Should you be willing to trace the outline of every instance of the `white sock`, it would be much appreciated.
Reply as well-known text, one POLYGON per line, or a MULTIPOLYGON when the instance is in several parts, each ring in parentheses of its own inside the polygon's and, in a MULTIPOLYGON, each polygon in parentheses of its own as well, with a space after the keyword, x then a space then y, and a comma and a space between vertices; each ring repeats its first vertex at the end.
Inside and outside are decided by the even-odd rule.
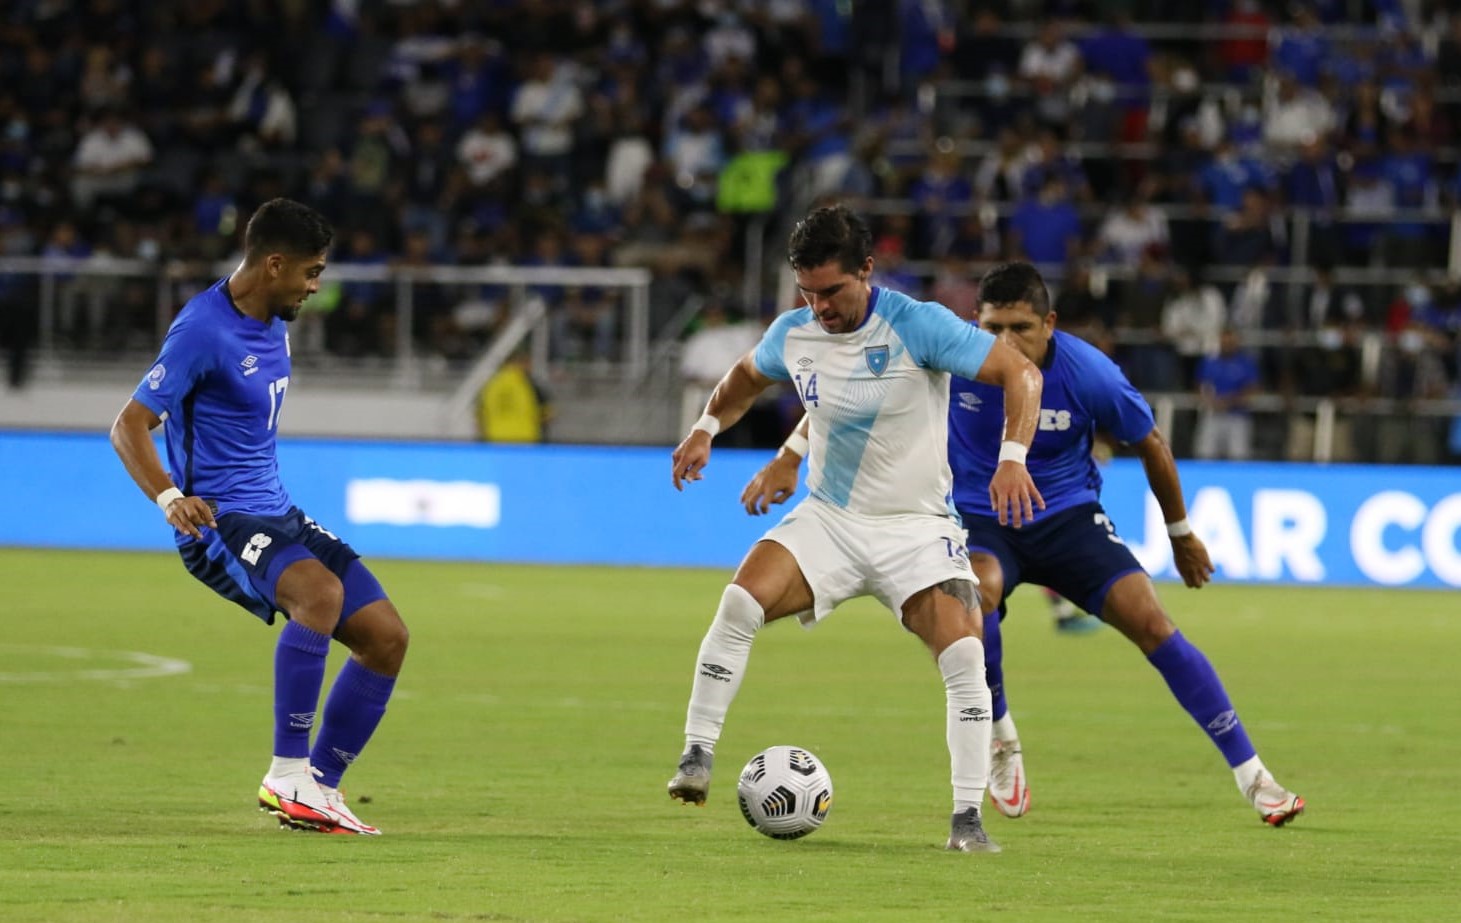
POLYGON ((1007 710, 1005 715, 993 723, 992 730, 993 737, 1003 742, 1014 742, 1018 740, 1018 732, 1010 714, 1007 710))
POLYGON ((699 649, 685 727, 687 746, 697 744, 712 752, 720 734, 726 714, 740 686, 754 636, 764 623, 764 610, 748 591, 736 584, 730 584, 725 589, 714 619, 699 649))
POLYGON ((989 772, 989 756, 992 728, 992 698, 986 679, 982 640, 971 636, 956 641, 938 655, 938 665, 945 681, 947 706, 947 739, 951 760, 951 778, 956 812, 983 803, 989 772))
POLYGON ((1246 761, 1232 768, 1239 791, 1246 796, 1249 789, 1260 776, 1266 772, 1266 768, 1260 758, 1256 755, 1246 761))
POLYGON ((267 775, 272 778, 282 778, 294 775, 310 775, 309 757, 289 758, 274 756, 267 775))

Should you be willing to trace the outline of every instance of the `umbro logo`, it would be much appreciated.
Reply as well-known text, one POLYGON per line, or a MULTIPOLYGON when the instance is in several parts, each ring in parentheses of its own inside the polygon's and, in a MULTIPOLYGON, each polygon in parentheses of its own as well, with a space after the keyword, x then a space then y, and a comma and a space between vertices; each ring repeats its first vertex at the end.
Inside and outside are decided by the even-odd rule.
POLYGON ((249 376, 259 371, 258 361, 258 357, 251 354, 240 362, 240 367, 245 377, 249 376))
POLYGON ((804 369, 809 367, 814 364, 814 360, 806 355, 797 359, 797 365, 804 369))
POLYGON ((291 713, 289 716, 289 727, 296 729, 307 730, 312 728, 315 720, 315 712, 307 713, 291 713))
POLYGON ((979 721, 986 721, 990 720, 989 711, 976 706, 960 710, 960 722, 979 721))
POLYGON ((728 683, 732 680, 728 678, 733 675, 733 671, 717 664, 707 663, 701 663, 701 675, 722 682, 728 683))
POLYGON ((961 392, 957 395, 960 408, 966 410, 973 412, 979 412, 983 401, 977 394, 970 392, 961 392))
POLYGON ((358 757, 358 753, 353 753, 344 751, 337 748, 331 748, 333 754, 344 764, 348 766, 354 762, 358 757))
POLYGON ((1234 710, 1230 709, 1222 712, 1206 724, 1207 729, 1218 735, 1228 733, 1238 725, 1238 719, 1234 710))

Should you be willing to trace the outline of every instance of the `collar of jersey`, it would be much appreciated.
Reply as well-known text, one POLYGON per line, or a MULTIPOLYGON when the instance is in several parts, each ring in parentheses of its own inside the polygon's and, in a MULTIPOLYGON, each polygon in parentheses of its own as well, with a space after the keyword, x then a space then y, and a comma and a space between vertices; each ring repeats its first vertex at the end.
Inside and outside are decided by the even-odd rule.
POLYGON ((881 289, 875 286, 871 288, 866 314, 859 325, 850 332, 856 332, 867 325, 874 313, 881 289))

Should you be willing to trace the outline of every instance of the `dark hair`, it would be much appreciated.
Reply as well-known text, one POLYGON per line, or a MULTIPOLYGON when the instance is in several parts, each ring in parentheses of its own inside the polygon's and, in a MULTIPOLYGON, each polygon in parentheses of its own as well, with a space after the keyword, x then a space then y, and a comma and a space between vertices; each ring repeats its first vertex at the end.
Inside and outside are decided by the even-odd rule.
POLYGON ((293 257, 313 256, 326 250, 333 240, 334 232, 327 220, 317 211, 301 203, 285 198, 275 198, 261 205, 250 218, 245 231, 245 250, 247 258, 254 258, 271 253, 283 253, 293 257))
POLYGON ((839 204, 817 208, 795 226, 790 237, 788 258, 793 269, 811 269, 836 260, 843 271, 854 272, 862 268, 872 252, 872 238, 868 227, 858 215, 844 205, 839 204))
POLYGON ((1048 315, 1050 308, 1048 290, 1037 269, 1028 262, 1008 262, 997 265, 986 273, 980 281, 979 302, 1000 305, 1028 302, 1036 314, 1042 318, 1048 315))

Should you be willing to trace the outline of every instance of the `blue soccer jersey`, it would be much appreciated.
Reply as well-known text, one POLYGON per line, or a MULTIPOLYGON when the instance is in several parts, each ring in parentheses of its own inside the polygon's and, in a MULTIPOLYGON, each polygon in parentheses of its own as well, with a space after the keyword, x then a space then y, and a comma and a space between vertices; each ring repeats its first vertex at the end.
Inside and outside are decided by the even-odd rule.
POLYGON ((239 510, 259 515, 283 515, 292 505, 279 477, 276 455, 276 435, 280 412, 290 380, 290 352, 285 321, 275 317, 265 324, 243 313, 233 304, 225 278, 189 300, 171 325, 158 358, 132 396, 164 419, 170 476, 184 493, 216 502, 218 515, 239 510))
POLYGON ((752 357, 758 370, 771 379, 794 381, 810 423, 807 484, 810 495, 853 513, 872 516, 919 514, 951 515, 951 473, 947 460, 949 373, 976 375, 993 345, 994 337, 961 321, 943 305, 918 301, 895 291, 873 287, 866 319, 856 330, 838 334, 825 333, 808 307, 781 314, 768 329, 752 357))
MULTIPOLYGON (((1046 503, 1046 514, 1098 500, 1102 479, 1091 453, 1094 434, 1099 428, 1127 445, 1142 440, 1155 426, 1150 406, 1108 357, 1081 339, 1057 330, 1052 337, 1042 372, 1044 376, 1039 425, 1027 458, 1028 470, 1046 503)), ((955 478, 955 502, 962 513, 996 517, 988 499, 988 485, 997 468, 1004 423, 1004 391, 997 387, 957 377, 952 380, 949 419, 949 459, 955 478)))

